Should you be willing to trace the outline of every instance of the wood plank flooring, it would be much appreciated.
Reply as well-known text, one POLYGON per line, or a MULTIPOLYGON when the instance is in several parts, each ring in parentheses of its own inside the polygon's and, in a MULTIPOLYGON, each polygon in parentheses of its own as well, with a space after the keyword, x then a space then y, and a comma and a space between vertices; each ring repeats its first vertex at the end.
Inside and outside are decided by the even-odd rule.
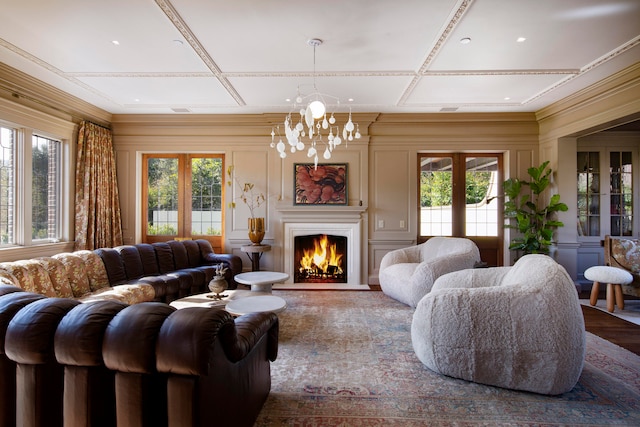
POLYGON ((585 321, 585 328, 586 330, 634 353, 640 356, 640 326, 619 318, 595 308, 582 305, 582 308, 585 321))

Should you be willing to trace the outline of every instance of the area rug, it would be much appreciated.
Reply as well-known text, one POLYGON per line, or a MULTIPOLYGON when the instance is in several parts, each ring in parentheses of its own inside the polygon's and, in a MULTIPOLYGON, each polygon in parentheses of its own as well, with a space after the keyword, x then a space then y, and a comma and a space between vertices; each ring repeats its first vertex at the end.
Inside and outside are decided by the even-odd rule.
POLYGON ((588 334, 586 362, 579 382, 573 390, 560 396, 546 396, 481 385, 440 375, 428 370, 416 357, 411 344, 410 327, 413 310, 379 292, 321 291, 273 291, 287 301, 287 310, 279 314, 281 324, 278 359, 272 363, 272 390, 256 422, 255 427, 272 426, 343 426, 389 427, 400 426, 504 426, 614 425, 640 426, 640 357, 594 335, 588 334))

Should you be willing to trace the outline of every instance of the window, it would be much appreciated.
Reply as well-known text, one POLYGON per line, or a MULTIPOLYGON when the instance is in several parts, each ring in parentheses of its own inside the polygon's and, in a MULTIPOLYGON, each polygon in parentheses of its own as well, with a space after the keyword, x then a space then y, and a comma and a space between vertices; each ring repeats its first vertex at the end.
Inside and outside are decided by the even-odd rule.
POLYGON ((577 175, 578 189, 577 198, 578 204, 577 208, 578 218, 578 234, 581 236, 600 236, 600 162, 599 152, 578 152, 577 157, 577 162, 578 168, 577 175))
POLYGON ((210 241, 216 252, 222 252, 223 207, 223 155, 183 154, 148 154, 143 156, 145 207, 144 228, 145 232, 144 241, 148 242, 161 241, 179 238, 204 238, 210 241))
POLYGON ((498 157, 460 154, 434 157, 428 156, 420 156, 420 236, 498 236, 500 226, 497 202, 491 203, 497 197, 499 178, 498 157))
POLYGON ((622 151, 610 150, 607 155, 598 151, 577 151, 577 173, 578 197, 577 202, 578 224, 578 235, 600 237, 606 234, 614 236, 633 236, 633 225, 634 221, 633 208, 633 156, 631 151, 622 151))
POLYGON ((453 153, 451 154, 419 154, 419 229, 418 242, 423 242, 433 236, 447 236, 466 237, 472 239, 479 247, 482 259, 492 265, 502 265, 502 201, 498 196, 502 173, 502 154, 481 154, 453 153))
POLYGON ((39 135, 28 129, 19 129, 0 125, 0 245, 29 245, 33 243, 55 242, 61 239, 61 141, 39 135), (21 142, 30 140, 31 144, 21 142))
POLYGON ((16 131, 9 128, 1 127, 0 130, 0 226, 0 244, 3 245, 13 244, 15 239, 14 236, 14 213, 15 201, 14 197, 15 189, 14 142, 16 138, 16 131))
POLYGON ((611 151, 609 168, 610 172, 610 235, 615 236, 633 236, 633 174, 632 153, 629 151, 611 151))

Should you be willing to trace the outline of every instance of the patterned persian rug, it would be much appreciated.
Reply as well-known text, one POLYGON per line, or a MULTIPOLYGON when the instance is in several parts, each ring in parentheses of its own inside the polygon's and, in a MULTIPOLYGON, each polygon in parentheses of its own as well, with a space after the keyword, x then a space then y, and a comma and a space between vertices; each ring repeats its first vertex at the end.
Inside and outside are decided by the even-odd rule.
POLYGON ((382 427, 407 426, 508 426, 611 425, 640 426, 640 357, 594 335, 588 333, 586 362, 579 382, 573 390, 560 396, 546 396, 491 387, 439 375, 424 367, 413 352, 410 336, 412 309, 376 291, 273 291, 287 301, 288 308, 280 314, 280 344, 278 358, 272 365, 272 390, 254 426, 342 426, 382 427))

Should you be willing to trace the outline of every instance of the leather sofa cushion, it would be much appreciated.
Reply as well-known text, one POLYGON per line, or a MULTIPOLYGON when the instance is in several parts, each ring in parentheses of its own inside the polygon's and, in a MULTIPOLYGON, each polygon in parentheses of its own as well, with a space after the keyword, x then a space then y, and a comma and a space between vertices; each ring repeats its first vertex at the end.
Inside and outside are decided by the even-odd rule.
POLYGON ((170 246, 166 243, 162 242, 152 244, 156 252, 156 256, 158 263, 159 269, 161 274, 166 274, 175 271, 175 267, 173 258, 173 254, 170 246))
POLYGON ((127 307, 118 313, 109 324, 105 332, 103 343, 103 354, 105 365, 110 369, 123 372, 147 374, 156 372, 156 343, 159 331, 164 321, 176 309, 166 304, 154 302, 146 302, 127 307))
POLYGON ((102 260, 106 269, 109 282, 111 286, 122 284, 127 282, 127 278, 124 264, 119 252, 112 248, 102 248, 94 250, 94 251, 102 260))
POLYGON ((188 258, 187 251, 182 241, 170 241, 166 243, 170 246, 173 256, 174 268, 177 270, 184 269, 189 267, 189 262, 188 258))
POLYGON ((81 302, 66 298, 45 298, 33 302, 20 310, 12 319, 7 330, 5 340, 5 351, 8 357, 15 362, 32 365, 49 363, 55 361, 53 345, 53 339, 57 326, 66 313, 81 302))
POLYGON ((152 275, 151 276, 159 275, 160 271, 158 267, 158 264, 154 247, 150 244, 146 243, 142 243, 134 245, 137 249, 140 256, 143 269, 143 274, 146 276, 152 275))
POLYGON ((121 246, 114 248, 120 255, 123 262, 126 275, 127 279, 130 280, 137 279, 143 276, 144 272, 141 258, 139 253, 136 247, 131 245, 127 245, 125 246, 121 246))
POLYGON ((103 366, 102 345, 104 334, 109 323, 115 315, 125 308, 127 304, 114 300, 101 300, 90 304, 81 304, 73 308, 61 321, 56 331, 54 339, 54 348, 56 357, 59 363, 66 365, 89 366, 103 366))
POLYGON ((188 259, 188 267, 199 267, 201 264, 200 248, 197 242, 192 240, 187 240, 182 242, 187 253, 188 259))

